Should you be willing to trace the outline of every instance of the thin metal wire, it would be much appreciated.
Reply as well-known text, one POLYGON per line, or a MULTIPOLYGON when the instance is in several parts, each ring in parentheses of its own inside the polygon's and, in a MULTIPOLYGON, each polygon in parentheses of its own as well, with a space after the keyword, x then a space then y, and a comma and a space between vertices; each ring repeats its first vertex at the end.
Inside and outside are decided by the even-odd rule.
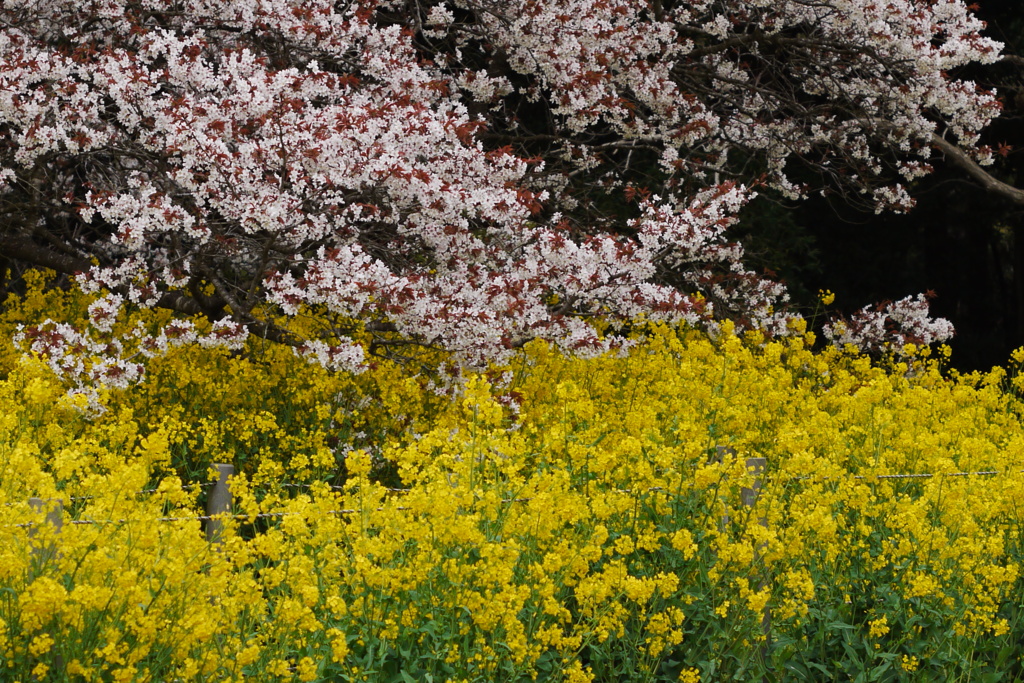
MULTIPOLYGON (((190 490, 196 488, 207 488, 216 485, 216 482, 198 482, 200 483, 184 484, 179 487, 183 490, 190 490)), ((67 499, 71 502, 78 502, 96 499, 94 495, 85 495, 83 496, 71 496, 67 499)), ((158 488, 150 488, 133 492, 129 495, 140 495, 158 493, 162 490, 158 488)), ((5 505, 12 505, 10 502, 5 505)))
MULTIPOLYGON (((216 485, 216 482, 202 482, 200 483, 184 484, 179 487, 183 490, 190 490, 196 488, 208 488, 216 485)), ((315 484, 307 483, 280 483, 275 486, 281 488, 302 488, 307 489, 313 487, 315 484)), ((137 491, 131 495, 154 494, 162 491, 158 488, 150 488, 137 491)), ((90 495, 88 496, 72 496, 68 498, 71 502, 89 500, 96 498, 90 495)), ((409 493, 412 489, 405 488, 394 488, 386 487, 385 491, 397 493, 409 493)), ((337 485, 329 485, 328 488, 332 490, 344 491, 346 487, 337 485)), ((6 503, 3 505, 15 505, 12 503, 6 503)), ((265 491, 272 489, 258 489, 265 491)))
MULTIPOLYGON (((194 488, 206 488, 215 486, 217 482, 200 482, 198 483, 186 484, 179 486, 183 490, 190 490, 194 488)), ((150 489, 144 489, 134 493, 137 495, 160 492, 160 488, 154 488, 150 489)))
MULTIPOLYGON (((245 521, 264 518, 277 518, 306 514, 299 512, 264 512, 266 513, 246 514, 202 515, 180 517, 160 517, 149 520, 131 520, 127 519, 101 520, 88 519, 70 520, 66 523, 72 525, 94 525, 123 524, 142 521, 171 522, 188 521, 210 521, 230 519, 245 521)), ((355 514, 361 511, 354 509, 328 510, 325 515, 342 515, 355 514)), ((22 528, 36 526, 33 522, 8 525, 22 528)), ((396 510, 407 510, 412 509, 407 507, 400 507, 396 510)), ((377 508, 376 511, 384 511, 384 508, 377 508)))
POLYGON ((900 474, 864 475, 855 475, 854 479, 890 479, 913 478, 932 478, 938 476, 958 477, 969 476, 991 476, 1001 474, 1005 474, 998 471, 979 471, 975 472, 932 473, 900 474))
MULTIPOLYGON (((280 488, 301 488, 306 489, 311 488, 316 484, 308 483, 280 483, 275 485, 280 488)), ((395 488, 385 487, 384 490, 389 492, 402 493, 408 493, 413 489, 405 488, 395 488)), ((345 490, 346 486, 332 485, 328 485, 327 488, 340 491, 345 490)), ((271 489, 259 489, 265 491, 271 489)))
MULTIPOLYGON (((860 480, 883 479, 917 479, 941 477, 994 476, 1013 473, 991 470, 987 471, 940 473, 921 473, 862 475, 853 475, 849 478, 860 480)), ((210 521, 216 519, 228 519, 245 520, 273 518, 305 514, 300 512, 267 512, 251 515, 240 514, 211 516, 205 515, 178 517, 157 517, 154 521, 164 522, 187 521, 210 521)), ((118 524, 127 523, 132 520, 121 519, 117 520, 70 520, 68 524, 77 525, 104 524, 118 524)), ((330 510, 324 514, 342 515, 354 514, 360 511, 352 509, 330 510)), ((313 484, 280 483, 281 488, 309 488, 313 484)), ((214 481, 185 485, 181 488, 207 487, 214 486, 214 481)), ((503 503, 520 503, 532 501, 532 498, 501 499, 503 503)), ((794 480, 805 480, 814 479, 813 474, 793 477, 773 477, 794 480)), ((35 526, 34 522, 28 522, 3 526, 23 528, 35 526)), ((413 489, 403 489, 387 488, 389 492, 408 493, 413 489)), ((659 492, 668 490, 663 487, 651 487, 645 492, 659 492)), ((632 489, 616 489, 617 493, 632 494, 632 489)), ((91 496, 81 497, 72 496, 70 501, 91 499, 91 496)), ((136 493, 154 493, 159 489, 150 489, 136 493)), ((761 474, 762 480, 774 478, 770 475, 761 474)), ((841 477, 822 477, 823 482, 841 477)), ((9 502, 2 505, 10 507, 18 504, 9 502)), ((339 490, 345 487, 330 486, 331 489, 339 490)), ((396 510, 410 510, 410 507, 400 507, 396 510)), ((379 512, 385 508, 375 508, 379 512)), ((1015 473, 1024 473, 1023 469, 1015 473)))
POLYGON ((850 475, 846 477, 816 477, 812 475, 804 475, 788 477, 769 474, 761 477, 794 480, 809 480, 813 479, 822 481, 839 480, 847 478, 860 480, 883 479, 922 479, 940 477, 992 476, 1024 473, 1024 469, 1016 472, 988 471, 933 473, 886 474, 868 475, 850 475))

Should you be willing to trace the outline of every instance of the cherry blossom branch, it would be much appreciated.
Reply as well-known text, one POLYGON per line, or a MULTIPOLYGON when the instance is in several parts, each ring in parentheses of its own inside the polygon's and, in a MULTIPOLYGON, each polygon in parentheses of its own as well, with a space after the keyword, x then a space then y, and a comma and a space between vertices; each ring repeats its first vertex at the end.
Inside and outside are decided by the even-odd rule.
MULTIPOLYGON (((628 342, 604 331, 640 318, 696 325, 716 334, 724 320, 779 336, 793 328, 785 286, 744 267, 743 247, 728 236, 739 210, 764 186, 796 199, 814 190, 836 189, 880 208, 908 208, 913 201, 902 184, 931 171, 933 130, 950 131, 935 146, 977 178, 978 135, 1000 111, 995 94, 952 76, 961 65, 999 61, 1001 45, 982 35, 983 25, 962 2, 804 0, 652 3, 647 0, 351 0, 207 0, 93 4, 12 0, 0 12, 0 239, 6 257, 78 274, 80 286, 97 296, 85 331, 52 322, 24 331, 23 344, 51 358, 51 366, 81 385, 141 377, 146 356, 181 342, 239 348, 251 333, 275 339, 326 365, 358 372, 364 362, 363 335, 383 354, 413 343, 444 350, 460 365, 481 365, 505 359, 527 339, 544 338, 575 354, 595 354, 628 342), (206 316, 210 330, 201 334, 190 320, 111 338, 128 304, 206 316), (316 332, 295 318, 324 314, 316 332)), ((895 312, 908 320, 927 321, 919 301, 895 312)))

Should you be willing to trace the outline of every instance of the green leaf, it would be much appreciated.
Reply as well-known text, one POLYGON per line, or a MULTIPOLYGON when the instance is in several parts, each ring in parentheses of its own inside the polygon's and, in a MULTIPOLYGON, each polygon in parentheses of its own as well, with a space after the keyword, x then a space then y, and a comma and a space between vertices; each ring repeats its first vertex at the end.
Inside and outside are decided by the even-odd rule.
POLYGON ((887 661, 871 670, 870 681, 876 681, 880 680, 883 674, 890 669, 892 665, 892 661, 887 661))
POLYGON ((844 622, 834 621, 826 624, 826 628, 830 630, 830 631, 835 630, 857 630, 856 626, 844 622))
POLYGON ((823 665, 816 662, 807 662, 807 666, 814 669, 818 670, 827 675, 831 677, 833 675, 833 671, 823 665))

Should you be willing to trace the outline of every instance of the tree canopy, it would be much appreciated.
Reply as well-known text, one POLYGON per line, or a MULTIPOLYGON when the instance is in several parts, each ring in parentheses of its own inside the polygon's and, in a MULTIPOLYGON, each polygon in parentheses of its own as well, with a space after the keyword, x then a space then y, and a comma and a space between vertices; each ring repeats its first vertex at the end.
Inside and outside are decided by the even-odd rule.
MULTIPOLYGON (((420 0, 135 2, 6 1, 0 25, 0 252, 9 259, 72 274, 99 298, 90 309, 90 330, 54 324, 23 330, 23 340, 60 370, 87 381, 127 382, 143 370, 125 353, 128 346, 148 354, 180 342, 238 345, 251 333, 284 342, 330 366, 359 369, 366 349, 389 354, 411 343, 441 347, 470 365, 500 358, 534 338, 547 338, 576 353, 599 352, 620 341, 613 326, 639 317, 716 328, 724 320, 771 335, 785 335, 796 319, 783 284, 744 265, 743 248, 726 234, 739 212, 760 190, 797 200, 822 191, 883 210, 907 210, 914 202, 904 185, 928 173, 942 156, 1000 196, 1024 204, 1024 192, 993 177, 984 168, 1000 150, 979 143, 979 136, 1002 108, 996 92, 954 75, 959 66, 1005 59, 970 8, 959 0, 455 0, 420 0), (203 333, 185 316, 116 340, 108 336, 126 304, 204 316, 213 326, 203 333), (314 311, 315 325, 294 323, 314 311)), ((860 313, 825 330, 834 340, 871 348, 948 339, 951 325, 928 317, 924 295, 860 313)))

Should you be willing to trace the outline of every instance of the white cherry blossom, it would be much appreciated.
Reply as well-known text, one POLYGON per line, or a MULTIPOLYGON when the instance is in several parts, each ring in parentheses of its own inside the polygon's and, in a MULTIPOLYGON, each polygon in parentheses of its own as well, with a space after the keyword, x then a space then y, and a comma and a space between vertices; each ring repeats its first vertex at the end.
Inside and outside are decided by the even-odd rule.
MULTIPOLYGON (((997 60, 1000 49, 962 0, 664 0, 351 0, 203 0, 197 1, 9 0, 0 11, 0 247, 23 260, 77 274, 81 285, 98 296, 85 331, 51 323, 21 332, 23 345, 48 357, 55 370, 86 383, 122 383, 142 376, 142 359, 177 343, 220 344, 236 350, 250 333, 269 337, 327 365, 356 371, 366 359, 354 339, 370 332, 374 354, 408 342, 445 347, 459 363, 478 365, 505 357, 530 338, 547 338, 576 353, 594 353, 624 342, 593 322, 625 323, 638 317, 717 328, 723 318, 779 336, 794 328, 784 286, 748 269, 729 229, 743 205, 765 189, 795 198, 830 187, 902 211, 914 202, 902 184, 933 169, 933 145, 954 145, 977 164, 991 160, 991 150, 977 147, 978 133, 1000 112, 996 94, 950 76, 956 66, 997 60), (121 308, 165 306, 183 315, 163 330, 111 338, 121 308), (324 337, 302 338, 287 321, 311 309, 330 317, 324 337), (208 317, 213 332, 200 336, 185 316, 208 317)), ((945 321, 929 321, 924 298, 858 315, 832 338, 874 348, 888 339, 939 340, 952 333, 945 321)))

